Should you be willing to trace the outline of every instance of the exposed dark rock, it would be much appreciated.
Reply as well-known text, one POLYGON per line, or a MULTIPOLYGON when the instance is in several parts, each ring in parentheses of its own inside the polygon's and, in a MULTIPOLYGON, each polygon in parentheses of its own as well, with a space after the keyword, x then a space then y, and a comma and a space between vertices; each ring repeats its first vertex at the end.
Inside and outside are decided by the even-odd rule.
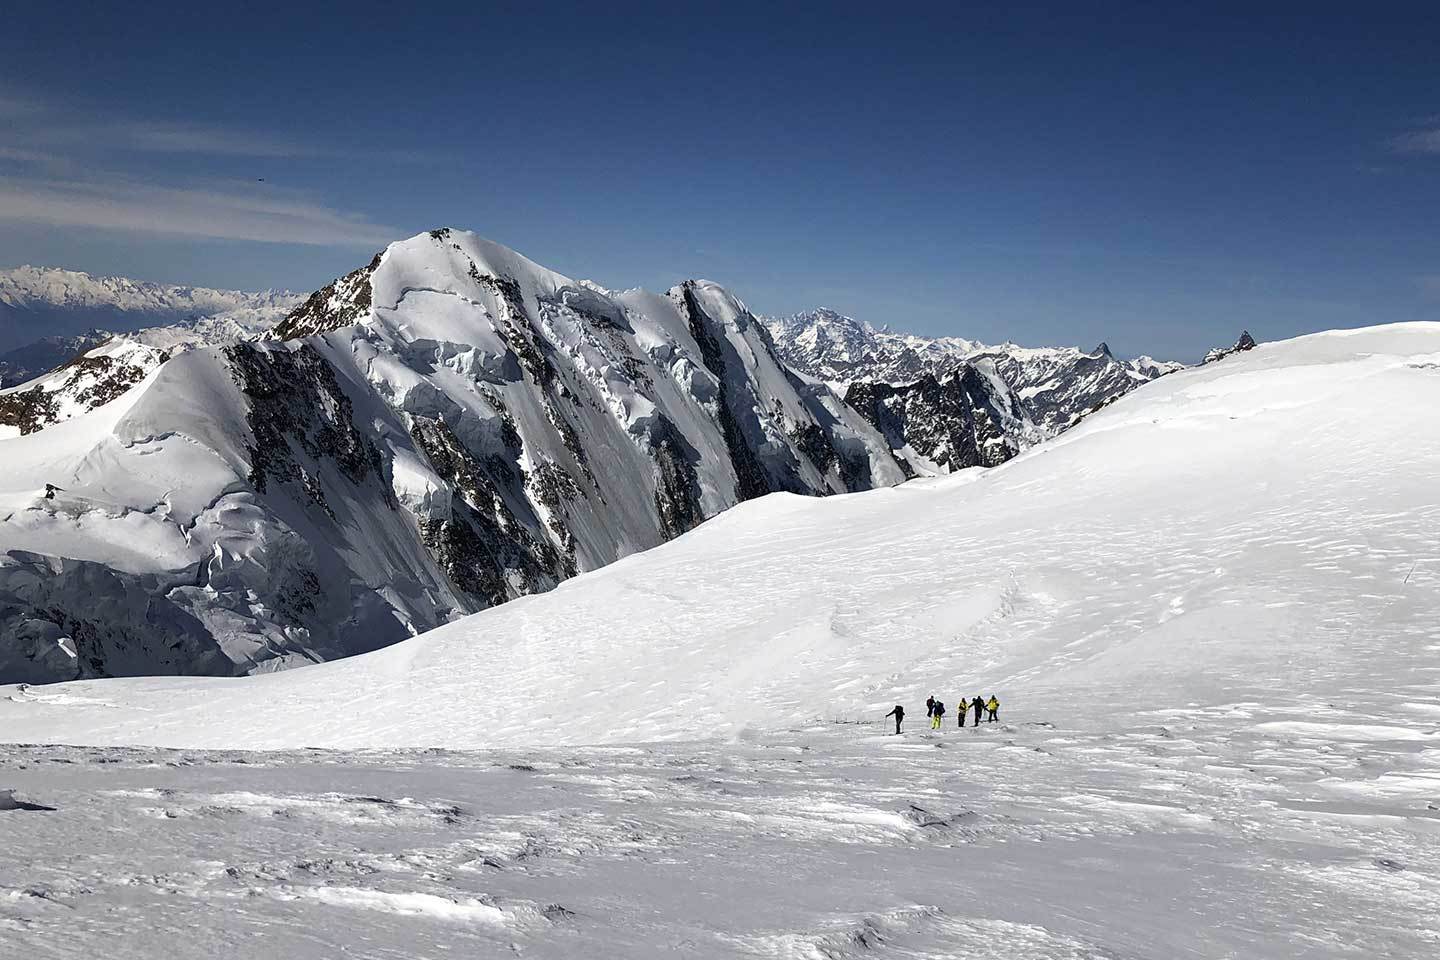
POLYGON ((333 517, 318 477, 301 461, 334 463, 342 476, 354 484, 372 483, 381 502, 393 510, 397 506, 377 446, 353 424, 351 400, 341 387, 330 364, 308 343, 289 349, 240 342, 225 349, 232 377, 249 402, 247 421, 255 441, 248 449, 251 466, 249 481, 262 494, 272 481, 294 483, 307 498, 333 517))
POLYGON ((1029 349, 1006 345, 987 347, 969 341, 895 334, 825 309, 789 318, 765 321, 779 357, 795 369, 823 381, 852 383, 883 383, 900 388, 930 376, 940 383, 967 366, 994 368, 993 393, 999 403, 997 425, 1019 446, 1026 446, 1065 429, 1081 414, 1175 369, 1180 365, 1143 358, 1120 361, 1103 341, 1088 353, 1068 348, 1029 349))
POLYGON ((827 433, 817 424, 809 421, 794 424, 788 433, 799 451, 809 458, 821 474, 827 473, 837 462, 839 458, 827 433))
POLYGON ((72 359, 112 339, 115 334, 102 330, 94 330, 71 336, 48 336, 34 342, 0 355, 0 389, 22 384, 51 372, 72 359))
POLYGON ((365 317, 370 310, 372 297, 371 276, 380 263, 382 254, 378 252, 368 265, 352 272, 315 292, 275 327, 274 335, 281 340, 290 340, 335 330, 357 322, 365 317))
POLYGON ((668 541, 696 526, 705 519, 700 500, 700 482, 695 468, 700 456, 669 420, 659 416, 648 432, 652 455, 655 461, 655 499, 662 534, 668 541))
POLYGON ((546 508, 549 515, 546 522, 559 544, 563 554, 560 572, 563 578, 575 576, 578 571, 575 555, 575 537, 568 523, 567 508, 569 504, 582 498, 584 494, 578 483, 560 466, 552 461, 547 461, 534 469, 530 476, 530 484, 537 502, 546 508))
MULTIPOLYGON (((65 364, 66 368, 75 371, 78 376, 93 376, 96 382, 76 393, 75 400, 87 409, 92 409, 116 399, 146 377, 151 370, 135 365, 121 362, 110 356, 91 357, 82 355, 65 364)), ((162 364, 168 359, 168 355, 162 353, 157 361, 162 364)))
POLYGON ((17 427, 23 436, 40 430, 57 419, 58 409, 54 395, 37 386, 28 390, 0 395, 0 424, 17 427))
MULTIPOLYGON (((496 605, 514 597, 551 588, 562 579, 574 575, 574 560, 520 522, 507 504, 507 496, 494 478, 443 421, 416 417, 411 427, 411 435, 438 475, 453 488, 448 516, 425 518, 420 521, 425 542, 450 580, 482 606, 496 605)), ((510 499, 516 499, 517 491, 511 491, 510 499)))
POLYGON ((713 413, 721 429, 736 475, 736 496, 741 502, 773 492, 770 479, 746 439, 744 431, 733 410, 728 368, 721 343, 709 329, 710 319, 698 302, 694 293, 694 283, 688 281, 681 286, 681 303, 692 335, 698 344, 705 367, 719 380, 719 394, 713 413))
POLYGON ((1236 353, 1254 349, 1257 343, 1247 331, 1243 331, 1235 344, 1228 348, 1216 348, 1209 351, 1201 363, 1209 363, 1214 362, 1236 353))
POLYGON ((907 446, 943 468, 952 471, 975 466, 995 466, 1015 456, 1019 446, 1000 427, 1000 413, 992 405, 991 394, 982 376, 967 364, 940 381, 928 375, 915 383, 898 387, 883 383, 852 383, 844 399, 882 432, 897 452, 907 446))

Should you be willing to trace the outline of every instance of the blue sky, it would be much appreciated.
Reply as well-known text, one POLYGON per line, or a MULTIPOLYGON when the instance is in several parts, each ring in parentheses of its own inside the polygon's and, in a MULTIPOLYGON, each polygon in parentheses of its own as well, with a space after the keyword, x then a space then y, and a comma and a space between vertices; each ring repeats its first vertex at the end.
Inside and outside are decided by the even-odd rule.
POLYGON ((355 0, 301 12, 263 4, 24 4, 8 13, 0 45, 0 267, 30 262, 207 286, 314 288, 363 262, 387 241, 443 224, 473 229, 558 270, 613 286, 664 288, 690 275, 722 281, 759 312, 786 313, 823 305, 899 329, 1037 344, 1109 342, 1117 352, 1191 359, 1245 327, 1264 340, 1330 327, 1440 316, 1440 4, 1299 5, 1093 4, 742 4, 471 4, 447 14, 355 0))

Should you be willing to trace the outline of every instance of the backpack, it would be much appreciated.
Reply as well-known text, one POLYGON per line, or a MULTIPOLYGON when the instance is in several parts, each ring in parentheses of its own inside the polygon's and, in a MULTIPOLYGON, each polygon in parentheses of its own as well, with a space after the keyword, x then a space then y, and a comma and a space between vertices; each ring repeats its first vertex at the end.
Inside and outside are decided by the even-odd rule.
POLYGON ((936 701, 934 712, 935 716, 943 716, 945 713, 945 708, 943 703, 936 701))

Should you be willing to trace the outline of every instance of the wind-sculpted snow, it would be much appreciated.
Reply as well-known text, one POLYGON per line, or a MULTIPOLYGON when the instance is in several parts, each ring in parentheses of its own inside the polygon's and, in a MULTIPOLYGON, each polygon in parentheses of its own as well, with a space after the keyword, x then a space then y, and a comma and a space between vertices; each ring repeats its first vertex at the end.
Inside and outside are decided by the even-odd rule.
POLYGON ((0 436, 13 463, 0 492, 0 680, 38 681, 152 673, 248 674, 375 649, 473 611, 555 587, 560 581, 675 537, 742 500, 779 490, 816 496, 898 483, 905 476, 882 436, 822 385, 801 381, 777 361, 763 329, 740 302, 714 284, 694 280, 661 297, 639 291, 617 294, 570 280, 471 234, 441 229, 398 244, 293 309, 268 342, 254 338, 251 315, 229 314, 116 338, 33 383, 0 394, 0 436), (93 580, 126 602, 93 604, 83 585, 93 580))
MULTIPOLYGON (((768 958, 772 960, 952 960, 958 956, 1048 960, 1379 957, 1419 960, 1433 954, 1440 897, 1440 845, 1434 799, 1440 762, 1413 739, 1350 739, 1275 727, 1287 706, 1213 700, 1149 713, 1106 702, 1080 715, 1037 701, 1029 718, 959 730, 882 737, 880 724, 814 724, 757 732, 733 742, 642 744, 604 748, 518 747, 502 751, 219 752, 0 746, 0 941, 16 955, 64 958, 325 958, 349 954, 427 960, 455 956, 768 958)), ((1377 713, 1401 704, 1387 696, 1360 709, 1377 713)))

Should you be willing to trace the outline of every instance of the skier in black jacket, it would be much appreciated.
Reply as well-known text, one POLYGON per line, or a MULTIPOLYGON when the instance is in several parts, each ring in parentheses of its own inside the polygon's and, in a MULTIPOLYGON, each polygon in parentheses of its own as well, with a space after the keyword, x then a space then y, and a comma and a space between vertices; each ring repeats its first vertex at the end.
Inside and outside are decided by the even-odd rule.
POLYGON ((984 701, 980 696, 976 696, 973 700, 972 704, 975 715, 974 724, 978 726, 982 718, 982 713, 985 707, 984 701))
POLYGON ((895 734, 898 735, 901 733, 901 724, 903 720, 905 712, 903 706, 897 704, 891 712, 886 715, 886 719, 893 715, 895 718, 895 734))

